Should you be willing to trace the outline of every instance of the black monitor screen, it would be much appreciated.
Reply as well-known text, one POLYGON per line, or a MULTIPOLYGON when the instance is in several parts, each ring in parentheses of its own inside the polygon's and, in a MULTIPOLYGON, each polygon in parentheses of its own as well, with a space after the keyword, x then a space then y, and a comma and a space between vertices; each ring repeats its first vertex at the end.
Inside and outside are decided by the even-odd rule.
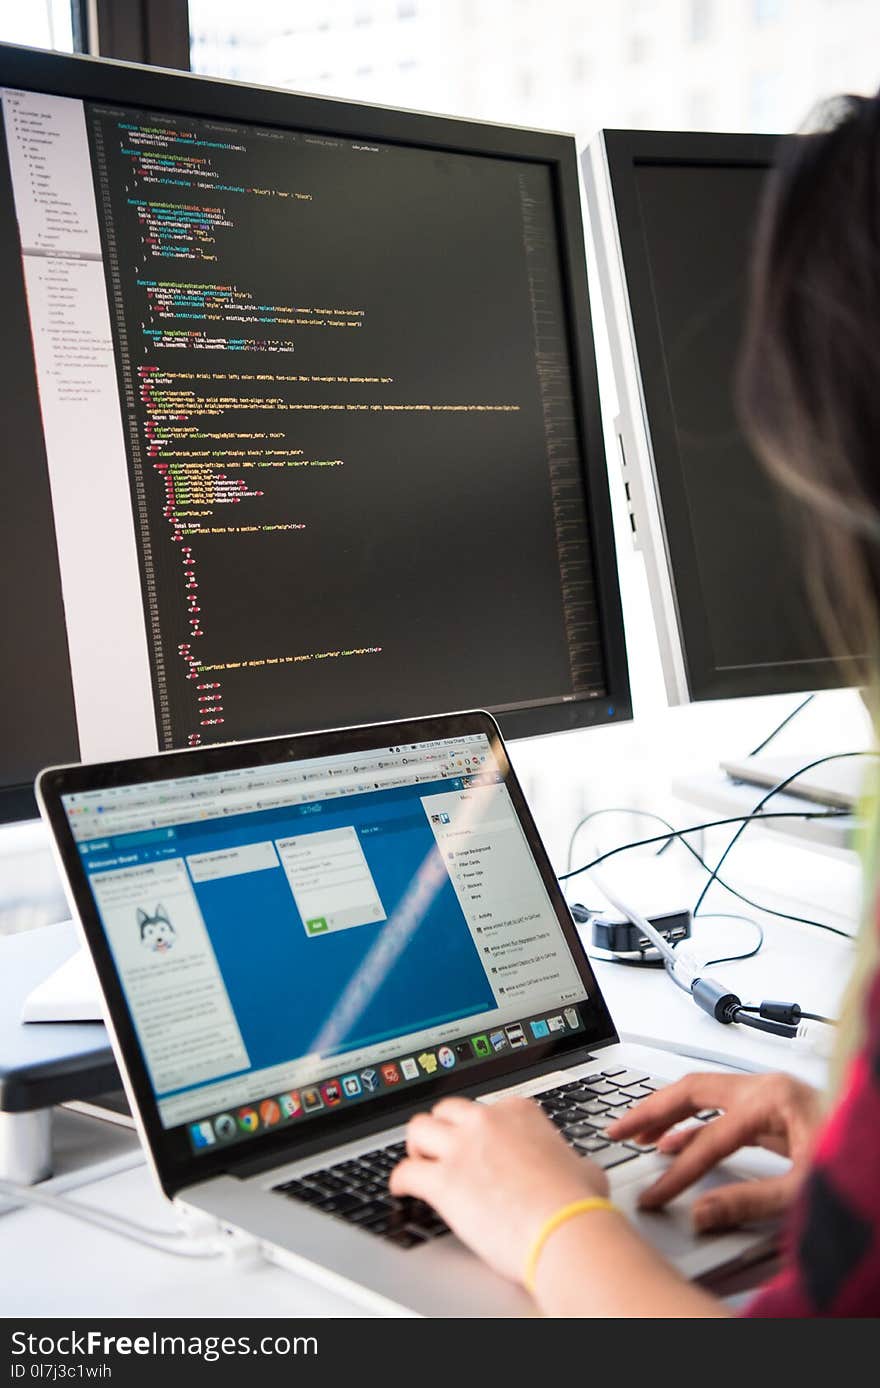
POLYGON ((801 517, 753 454, 736 420, 735 379, 746 311, 748 271, 758 213, 769 163, 666 159, 634 160, 632 174, 638 225, 633 227, 629 264, 640 287, 631 297, 646 408, 690 686, 693 697, 784 692, 838 683, 842 676, 812 615, 813 608, 805 573, 801 517))
MULTIPOLYGON (((11 580, 28 549, 39 575, 0 639, 38 663, 36 691, 24 662, 4 724, 19 731, 3 752, 2 781, 24 781, 50 759, 129 754, 463 707, 491 707, 515 734, 627 716, 628 703, 589 326, 571 282, 587 288, 562 221, 559 160, 522 155, 495 154, 476 126, 471 148, 406 139, 408 118, 398 114, 401 139, 374 138, 378 114, 347 106, 347 133, 327 128, 327 102, 290 97, 288 123, 224 114, 222 85, 174 79, 206 113, 169 109, 157 84, 152 105, 3 84, 0 165, 0 266, 7 319, 0 386, 14 504, 2 509, 0 549, 11 580)), ((574 142, 542 137, 564 148, 574 178, 574 142)))

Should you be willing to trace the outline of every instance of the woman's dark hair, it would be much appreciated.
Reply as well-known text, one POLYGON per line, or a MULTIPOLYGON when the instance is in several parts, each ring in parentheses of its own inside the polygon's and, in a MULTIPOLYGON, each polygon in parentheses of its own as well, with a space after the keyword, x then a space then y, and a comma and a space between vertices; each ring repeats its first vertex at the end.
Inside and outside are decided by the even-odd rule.
POLYGON ((833 650, 863 658, 866 682, 878 654, 880 623, 880 93, 874 98, 843 97, 823 109, 821 129, 784 139, 764 206, 753 263, 750 316, 740 367, 738 391, 742 421, 750 440, 773 474, 803 503, 808 577, 833 650))

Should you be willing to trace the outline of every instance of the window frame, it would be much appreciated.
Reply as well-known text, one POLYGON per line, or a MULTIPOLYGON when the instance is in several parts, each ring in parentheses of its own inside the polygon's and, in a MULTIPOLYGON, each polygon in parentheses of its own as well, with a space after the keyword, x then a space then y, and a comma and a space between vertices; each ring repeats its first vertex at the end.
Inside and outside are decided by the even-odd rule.
POLYGON ((71 0, 75 49, 84 54, 144 64, 154 67, 190 71, 189 0, 71 0))

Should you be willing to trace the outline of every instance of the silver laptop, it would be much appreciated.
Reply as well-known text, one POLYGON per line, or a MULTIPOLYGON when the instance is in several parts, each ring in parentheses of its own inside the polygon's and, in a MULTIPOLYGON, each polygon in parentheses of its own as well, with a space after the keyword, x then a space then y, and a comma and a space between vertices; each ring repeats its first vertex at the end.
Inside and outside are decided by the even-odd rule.
POLYGON ((571 1144, 608 1170, 613 1194, 656 1245, 692 1278, 759 1254, 767 1245, 766 1229, 701 1240, 690 1232, 684 1199, 663 1215, 637 1215, 635 1197, 661 1164, 658 1155, 607 1140, 606 1123, 663 1081, 672 1057, 620 1043, 492 717, 476 712, 163 754, 130 761, 47 770, 37 781, 40 807, 52 830, 72 904, 103 987, 108 1027, 141 1135, 162 1191, 180 1207, 257 1238, 266 1254, 381 1313, 484 1316, 528 1314, 529 1299, 474 1258, 427 1205, 389 1197, 386 1177, 403 1151, 407 1118, 451 1092, 487 1101, 512 1092, 533 1095, 571 1144))

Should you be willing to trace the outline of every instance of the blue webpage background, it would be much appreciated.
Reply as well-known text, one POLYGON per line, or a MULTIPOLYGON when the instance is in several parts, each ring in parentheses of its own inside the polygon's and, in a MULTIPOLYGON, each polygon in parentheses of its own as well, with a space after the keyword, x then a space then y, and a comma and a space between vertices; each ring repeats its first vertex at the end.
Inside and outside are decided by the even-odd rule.
MULTIPOLYGON (((354 825, 388 920, 308 937, 282 866, 192 884, 253 1069, 279 1065, 308 1053, 344 988, 357 971, 394 913, 422 863, 439 853, 420 797, 462 787, 460 779, 439 782, 184 825, 175 828, 173 841, 156 845, 153 831, 83 845, 85 865, 91 876, 101 870, 245 845, 300 834, 354 825)), ((496 1008, 495 997, 445 868, 440 887, 405 947, 336 1047, 341 1053, 496 1008)))

